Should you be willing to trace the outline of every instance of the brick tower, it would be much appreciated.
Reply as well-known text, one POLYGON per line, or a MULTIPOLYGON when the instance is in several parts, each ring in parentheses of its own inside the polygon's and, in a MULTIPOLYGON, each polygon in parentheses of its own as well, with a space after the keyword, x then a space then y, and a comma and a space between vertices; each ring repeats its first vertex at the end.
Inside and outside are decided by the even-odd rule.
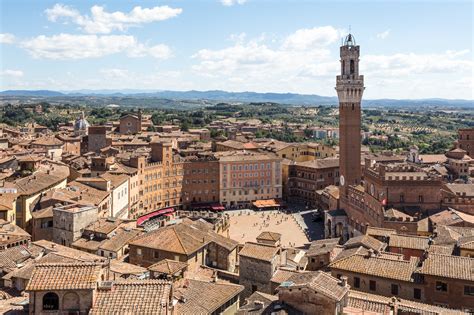
POLYGON ((346 36, 343 46, 340 47, 341 74, 337 76, 336 83, 336 89, 338 94, 339 104, 340 158, 340 184, 345 195, 347 192, 346 187, 349 185, 356 185, 360 183, 361 178, 361 101, 364 89, 363 75, 359 75, 359 56, 360 50, 358 45, 356 45, 354 36, 350 34, 346 36))

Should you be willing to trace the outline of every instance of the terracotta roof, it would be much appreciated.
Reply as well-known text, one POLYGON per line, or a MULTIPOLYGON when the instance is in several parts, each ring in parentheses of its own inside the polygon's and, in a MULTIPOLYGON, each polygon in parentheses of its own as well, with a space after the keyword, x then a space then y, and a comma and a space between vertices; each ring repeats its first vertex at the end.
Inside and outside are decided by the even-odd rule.
POLYGON ((79 238, 71 244, 71 245, 72 248, 76 248, 81 250, 90 251, 96 252, 101 244, 101 241, 94 240, 83 238, 79 238))
POLYGON ((448 189, 448 190, 454 194, 458 195, 460 198, 461 196, 468 197, 474 197, 474 184, 463 184, 449 183, 444 186, 448 189))
POLYGON ((367 235, 362 235, 360 236, 354 237, 349 239, 346 243, 343 244, 344 248, 350 248, 362 246, 368 249, 372 249, 379 252, 383 250, 386 246, 386 244, 378 240, 371 236, 367 235))
POLYGON ((18 193, 21 194, 31 195, 42 191, 67 179, 69 175, 69 171, 68 167, 55 165, 54 169, 50 170, 48 174, 46 169, 41 169, 31 175, 17 180, 13 182, 14 187, 18 188, 18 193))
POLYGON ((280 249, 274 246, 263 244, 258 243, 246 242, 244 246, 239 252, 239 256, 251 258, 264 261, 271 262, 280 249))
POLYGON ((452 254, 454 250, 454 244, 445 244, 441 245, 431 244, 427 251, 429 253, 447 255, 452 255, 452 254))
POLYGON ((278 241, 280 240, 282 235, 279 233, 267 231, 264 231, 258 235, 256 239, 258 240, 273 241, 278 241))
POLYGON ((372 254, 363 255, 355 254, 357 255, 352 255, 345 258, 334 261, 328 266, 332 269, 342 270, 350 272, 369 275, 383 278, 401 280, 411 282, 413 274, 417 265, 417 259, 412 257, 409 261, 400 259, 396 259, 372 254))
POLYGON ((368 235, 374 237, 376 236, 381 237, 388 237, 394 234, 396 234, 396 230, 392 229, 381 228, 377 227, 373 227, 369 226, 368 228, 367 226, 366 235, 368 235))
POLYGON ((373 312, 379 314, 391 314, 393 305, 399 312, 406 313, 414 313, 424 315, 440 315, 438 314, 449 315, 465 314, 467 313, 457 310, 453 310, 446 308, 393 297, 387 297, 353 290, 349 290, 348 306, 343 309, 352 314, 357 314, 361 312, 373 312))
POLYGON ((306 254, 308 257, 321 255, 324 254, 331 252, 339 243, 340 238, 333 238, 329 239, 323 239, 314 241, 311 243, 309 248, 306 254))
POLYGON ((116 234, 107 239, 100 244, 99 249, 101 249, 109 251, 116 252, 123 248, 125 246, 133 239, 142 233, 141 231, 137 230, 128 230, 121 228, 119 228, 116 233, 116 234))
POLYGON ((61 290, 85 290, 94 289, 100 276, 101 269, 101 265, 96 263, 45 263, 45 264, 36 264, 31 277, 26 288, 26 291, 38 291, 61 290))
POLYGON ((426 250, 429 246, 428 241, 429 243, 429 239, 430 238, 421 236, 401 235, 395 234, 390 236, 389 241, 389 246, 391 247, 402 248, 422 250, 426 250))
POLYGON ((346 257, 358 254, 365 255, 369 253, 368 249, 362 246, 360 246, 356 248, 345 249, 340 252, 334 259, 333 261, 334 261, 346 258, 346 257))
POLYGON ((392 208, 387 210, 386 210, 384 214, 385 217, 394 218, 402 218, 405 220, 409 219, 413 219, 413 217, 399 210, 392 208))
POLYGON ((277 289, 300 287, 308 287, 336 301, 342 300, 349 290, 349 286, 342 286, 340 280, 331 276, 330 274, 320 271, 314 271, 316 272, 311 272, 295 274, 286 281, 281 284, 277 289))
POLYGON ((437 276, 439 277, 474 281, 474 258, 457 256, 452 256, 433 254, 429 254, 428 258, 424 261, 419 273, 427 275, 437 276))
POLYGON ((159 262, 152 265, 148 267, 148 270, 169 275, 172 275, 186 268, 187 268, 188 264, 184 262, 175 261, 175 260, 164 259, 159 262))
POLYGON ((295 274, 300 273, 302 272, 296 270, 282 269, 280 268, 274 273, 271 279, 271 282, 279 284, 285 281, 286 281, 295 274))
POLYGON ((41 137, 43 138, 39 138, 33 141, 31 144, 41 146, 60 146, 64 144, 64 142, 54 137, 41 137))
POLYGON ((95 222, 86 227, 84 230, 90 232, 103 234, 107 235, 111 233, 115 230, 119 228, 119 227, 122 222, 122 220, 118 219, 104 218, 100 218, 95 222))
POLYGON ((309 161, 302 162, 298 162, 297 165, 305 167, 313 168, 318 169, 335 168, 339 167, 339 158, 327 158, 323 159, 317 159, 309 161))
POLYGON ((171 283, 166 281, 158 280, 137 280, 133 281, 121 281, 109 283, 104 285, 100 284, 96 294, 92 308, 89 314, 166 314, 170 313, 167 307, 170 303, 171 291, 171 283))
POLYGON ((183 223, 172 225, 150 232, 138 237, 129 244, 133 245, 162 250, 170 252, 188 255, 193 253, 211 242, 213 242, 229 250, 233 250, 238 244, 238 242, 218 234, 211 230, 204 230, 200 229, 201 223, 197 223, 186 221, 181 222, 183 223))
POLYGON ((474 236, 464 236, 466 237, 462 237, 458 240, 458 244, 459 248, 464 249, 474 250, 474 236))
POLYGON ((111 185, 115 188, 119 187, 121 185, 126 182, 129 178, 129 176, 121 174, 117 175, 109 173, 105 173, 99 176, 111 182, 111 185))
MULTIPOLYGON (((241 315, 256 314, 254 315, 261 314, 271 314, 274 309, 273 304, 278 302, 278 296, 265 293, 257 291, 254 291, 250 297, 246 298, 246 304, 242 305, 237 312, 237 314, 241 315), (262 307, 260 303, 263 303, 263 307, 262 307)), ((273 312, 275 315, 280 313, 273 312)))
POLYGON ((175 307, 178 314, 211 314, 230 300, 242 292, 244 288, 243 286, 228 283, 199 281, 200 280, 183 279, 182 284, 180 287, 175 288, 173 295, 180 301, 186 301, 184 302, 178 302, 175 307))

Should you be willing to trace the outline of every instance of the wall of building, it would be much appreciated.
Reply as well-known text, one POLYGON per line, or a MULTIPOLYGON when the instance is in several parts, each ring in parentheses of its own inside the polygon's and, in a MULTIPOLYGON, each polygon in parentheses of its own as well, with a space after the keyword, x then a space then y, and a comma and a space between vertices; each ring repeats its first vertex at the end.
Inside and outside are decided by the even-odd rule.
POLYGON ((464 285, 474 286, 474 282, 457 279, 450 279, 428 275, 424 275, 425 297, 424 303, 446 306, 450 308, 474 310, 474 295, 464 295, 464 285), (447 292, 440 291, 436 289, 436 281, 441 281, 448 284, 447 292))
POLYGON ((243 157, 238 158, 234 161, 220 161, 220 200, 223 205, 227 207, 249 207, 254 200, 282 198, 282 191, 281 164, 280 160, 269 159, 262 156, 262 160, 251 161, 247 160, 243 157))
POLYGON ((321 294, 319 294, 313 290, 304 287, 302 288, 283 288, 279 290, 278 294, 279 300, 301 312, 305 314, 323 314, 321 315, 338 314, 335 310, 343 310, 339 307, 337 302, 332 300, 321 294))

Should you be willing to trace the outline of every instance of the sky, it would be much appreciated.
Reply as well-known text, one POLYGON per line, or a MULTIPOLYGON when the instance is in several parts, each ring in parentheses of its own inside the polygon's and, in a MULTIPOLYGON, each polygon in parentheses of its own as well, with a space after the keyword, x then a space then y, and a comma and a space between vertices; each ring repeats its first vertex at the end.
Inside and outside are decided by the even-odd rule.
POLYGON ((473 99, 474 84, 473 1, 357 1, 241 0, 99 1, 1 0, 0 5, 0 90, 21 89, 77 90, 89 89, 198 90, 214 90, 317 94, 325 96, 335 96, 335 77, 339 71, 339 48, 342 39, 350 30, 361 50, 360 71, 365 77, 365 99, 387 98, 406 99, 432 98, 473 99))

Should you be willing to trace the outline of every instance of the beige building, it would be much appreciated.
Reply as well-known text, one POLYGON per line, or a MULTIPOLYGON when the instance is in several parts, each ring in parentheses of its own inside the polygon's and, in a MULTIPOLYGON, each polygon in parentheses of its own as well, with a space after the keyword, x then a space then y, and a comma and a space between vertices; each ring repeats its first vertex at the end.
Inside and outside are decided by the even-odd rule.
POLYGON ((251 206, 252 201, 268 199, 278 199, 282 197, 281 158, 267 154, 248 151, 243 151, 232 151, 216 153, 216 157, 219 159, 220 177, 220 200, 222 204, 228 208, 239 208, 251 206))

